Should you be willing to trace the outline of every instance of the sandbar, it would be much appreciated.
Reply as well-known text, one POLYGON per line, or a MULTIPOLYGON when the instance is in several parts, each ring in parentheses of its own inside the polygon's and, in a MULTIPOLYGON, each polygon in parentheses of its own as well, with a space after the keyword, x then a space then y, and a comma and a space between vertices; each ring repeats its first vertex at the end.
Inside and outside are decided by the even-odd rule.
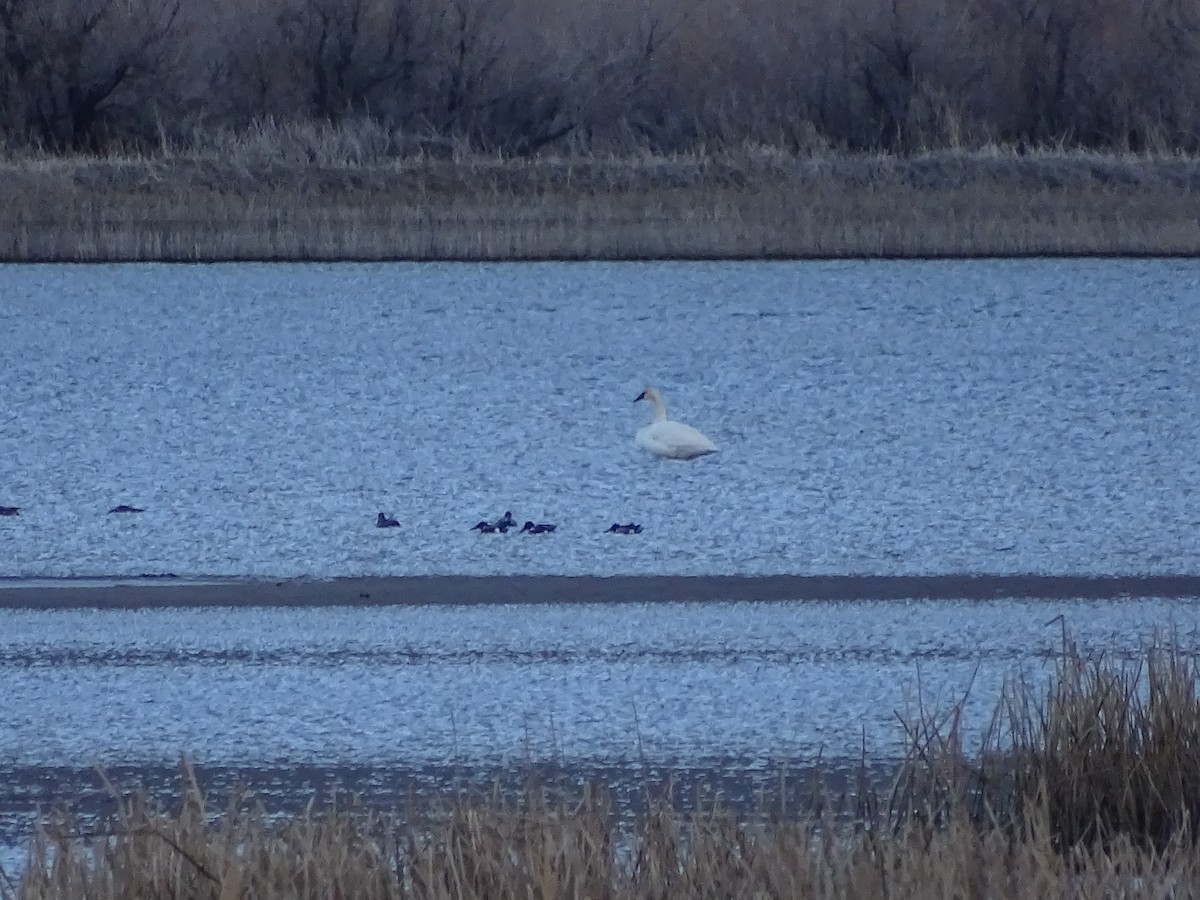
POLYGON ((1200 598, 1200 574, 1101 575, 983 574, 879 575, 744 575, 740 576, 629 575, 609 576, 531 575, 491 576, 438 575, 293 579, 181 578, 171 576, 44 579, 0 578, 0 609, 119 609, 217 607, 299 607, 588 603, 651 603, 741 601, 993 600, 1006 598, 1057 599, 1200 598))

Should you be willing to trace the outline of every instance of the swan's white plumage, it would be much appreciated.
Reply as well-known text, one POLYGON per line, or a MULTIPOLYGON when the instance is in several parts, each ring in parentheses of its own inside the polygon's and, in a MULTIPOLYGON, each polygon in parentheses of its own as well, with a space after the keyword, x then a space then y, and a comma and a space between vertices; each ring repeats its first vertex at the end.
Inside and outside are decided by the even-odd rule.
POLYGON ((647 387, 636 400, 646 399, 654 405, 654 417, 651 423, 638 430, 635 441, 638 447, 660 457, 676 459, 690 459, 716 452, 717 448, 706 436, 693 427, 667 418, 666 410, 660 393, 654 387, 647 387))

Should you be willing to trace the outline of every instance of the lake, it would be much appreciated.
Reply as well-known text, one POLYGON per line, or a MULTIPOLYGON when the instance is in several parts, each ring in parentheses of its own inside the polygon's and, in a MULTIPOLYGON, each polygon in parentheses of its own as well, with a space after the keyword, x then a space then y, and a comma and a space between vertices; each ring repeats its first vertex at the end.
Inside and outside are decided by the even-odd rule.
POLYGON ((717 783, 728 801, 778 790, 780 772, 792 771, 794 791, 807 797, 814 768, 844 783, 864 760, 884 770, 905 752, 901 720, 946 711, 962 700, 968 748, 978 740, 1007 680, 1023 679, 1038 695, 1053 670, 1064 628, 1084 651, 1123 661, 1161 637, 1191 652, 1200 651, 1197 598, 1116 600, 907 601, 342 607, 314 609, 0 610, 0 848, 20 846, 38 809, 68 799, 93 812, 112 804, 97 765, 123 786, 144 784, 165 798, 176 786, 175 763, 185 751, 201 766, 206 788, 227 793, 238 781, 252 786, 271 809, 297 808, 312 798, 357 793, 384 807, 404 802, 405 794, 547 772, 598 780, 631 797, 651 778, 717 783))
MULTIPOLYGON (((1200 574, 1200 409, 1195 388, 1200 339, 1200 262, 1021 260, 1016 261, 431 265, 0 266, 0 504, 23 507, 0 521, 0 577, 53 590, 59 579, 174 573, 188 580, 436 575, 933 575, 963 573, 1200 574), (706 431, 721 452, 686 464, 648 458, 632 442, 650 410, 631 401, 648 383, 661 387, 671 414, 706 431), (469 526, 503 514, 559 525, 550 535, 480 535, 469 526), (640 535, 605 534, 612 522, 640 522, 640 535), (398 517, 400 528, 376 529, 378 511, 398 517), (107 515, 120 502, 146 508, 142 514, 107 515)), ((278 809, 340 789, 392 804, 407 791, 549 767, 627 787, 674 773, 719 780, 749 796, 786 767, 850 771, 862 759, 893 761, 904 749, 897 711, 945 708, 968 692, 968 726, 981 729, 1007 677, 1045 682, 1065 625, 1083 648, 1128 657, 1165 627, 1191 650, 1196 642, 1196 597, 1132 599, 1049 598, 584 604, 116 610, 0 610, 0 851, 20 845, 38 807, 67 798, 104 806, 94 767, 168 793, 179 753, 192 753, 212 785, 249 781, 278 809)))
POLYGON ((156 573, 277 577, 446 573, 680 574, 1022 572, 1192 572, 1200 559, 1200 409, 1195 388, 1200 341, 1200 261, 1012 261, 427 265, 0 266, 0 388, 6 416, 0 435, 0 504, 23 507, 20 517, 0 519, 0 576, 38 577, 156 573), (659 461, 632 445, 649 408, 631 401, 647 383, 662 388, 670 414, 707 432, 722 452, 690 463, 659 461), (504 513, 559 525, 554 536, 480 535, 469 526, 504 513), (642 523, 641 535, 604 534, 613 521, 642 523), (375 529, 379 510, 399 518, 402 528, 375 529), (106 515, 120 502, 146 508, 140 515, 106 515))

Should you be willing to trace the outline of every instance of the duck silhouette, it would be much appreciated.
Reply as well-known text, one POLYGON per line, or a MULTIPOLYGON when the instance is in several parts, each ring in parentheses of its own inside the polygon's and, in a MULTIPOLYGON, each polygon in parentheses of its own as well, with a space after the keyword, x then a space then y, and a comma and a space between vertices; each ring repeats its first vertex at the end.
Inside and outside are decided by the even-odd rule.
POLYGON ((507 533, 510 528, 516 527, 516 523, 511 511, 506 511, 502 517, 496 521, 492 523, 481 521, 471 528, 474 530, 478 530, 484 533, 507 533))
POLYGON ((397 527, 401 524, 394 518, 387 516, 381 511, 378 515, 376 523, 376 527, 383 528, 397 527))
POLYGON ((109 510, 109 514, 118 513, 139 513, 144 512, 144 509, 131 506, 125 504, 121 504, 109 510))
POLYGON ((625 524, 614 523, 607 529, 606 533, 613 533, 629 535, 630 534, 637 534, 641 533, 643 529, 642 525, 633 523, 625 524))
POLYGON ((535 523, 531 521, 526 521, 521 529, 521 533, 527 532, 533 534, 553 533, 556 529, 557 525, 546 523, 535 523))
POLYGON ((21 507, 0 506, 0 516, 15 516, 19 515, 21 507))

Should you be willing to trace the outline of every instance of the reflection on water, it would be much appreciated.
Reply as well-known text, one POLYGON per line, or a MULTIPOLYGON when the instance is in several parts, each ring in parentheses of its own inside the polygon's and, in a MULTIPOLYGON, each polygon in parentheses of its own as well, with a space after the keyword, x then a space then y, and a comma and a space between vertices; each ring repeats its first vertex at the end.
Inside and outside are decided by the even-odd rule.
POLYGON ((408 764, 501 766, 522 758, 625 763, 633 759, 698 764, 709 758, 802 758, 819 754, 853 755, 865 739, 873 755, 895 755, 901 742, 895 714, 921 690, 925 702, 944 707, 972 685, 967 726, 987 716, 1004 680, 1017 672, 1044 678, 1061 643, 1060 621, 1083 646, 1132 654, 1159 629, 1172 627, 1194 641, 1195 599, 1131 601, 1061 601, 645 604, 291 609, 202 609, 135 612, 4 612, 0 639, 0 761, 38 765, 162 763, 185 750, 203 764, 364 763, 402 759, 408 764))
POLYGON ((169 571, 183 575, 455 573, 1088 572, 1196 571, 1200 562, 1200 413, 1194 389, 1200 343, 1200 262, 1022 260, 939 262, 449 265, 5 266, 0 271, 0 388, 9 416, 0 432, 0 502, 24 508, 0 526, 0 575, 132 574, 169 571), (662 388, 672 412, 710 435, 723 452, 689 464, 654 460, 632 446, 647 411, 631 401, 648 382, 662 388), (555 535, 478 535, 469 526, 507 510, 524 519, 559 523, 555 535), (641 535, 605 534, 613 521, 643 523, 641 535), (106 510, 126 501, 147 508, 140 516, 108 516, 106 510), (379 510, 399 518, 401 528, 375 529, 379 510))
POLYGON ((629 799, 649 781, 706 782, 729 799, 754 797, 785 768, 798 774, 795 790, 806 789, 814 760, 845 782, 866 754, 884 772, 904 750, 897 715, 948 708, 968 691, 963 722, 968 747, 988 718, 1004 681, 1017 675, 1039 685, 1051 670, 1064 627, 1083 650, 1128 658, 1164 631, 1190 650, 1198 648, 1197 599, 1143 599, 1121 601, 1045 600, 512 605, 294 609, 238 608, 136 611, 0 611, 0 843, 20 843, 36 810, 65 799, 82 801, 91 815, 111 804, 92 767, 100 764, 122 788, 141 782, 159 797, 173 796, 178 755, 187 752, 200 766, 208 789, 227 793, 235 782, 246 782, 275 809, 295 808, 315 795, 358 794, 385 807, 404 795, 536 774, 574 783, 595 778, 629 799))

